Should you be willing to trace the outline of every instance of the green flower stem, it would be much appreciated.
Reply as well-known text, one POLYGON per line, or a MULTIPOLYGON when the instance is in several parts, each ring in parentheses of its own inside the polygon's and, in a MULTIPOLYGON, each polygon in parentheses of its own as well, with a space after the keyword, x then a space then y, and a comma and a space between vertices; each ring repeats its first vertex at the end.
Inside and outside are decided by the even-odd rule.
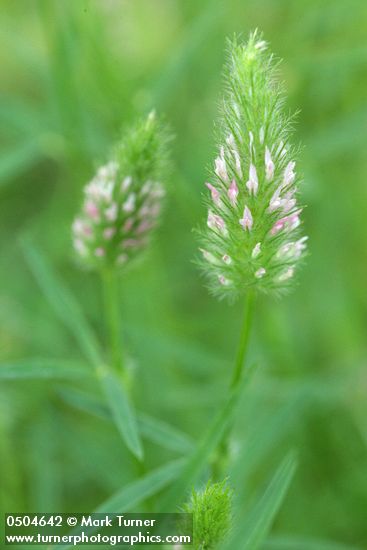
POLYGON ((115 271, 112 269, 107 269, 102 272, 102 279, 104 303, 106 321, 108 332, 110 351, 110 357, 111 363, 117 374, 122 377, 123 381, 127 383, 127 374, 124 359, 121 334, 122 333, 121 320, 119 308, 119 291, 117 277, 115 271))
MULTIPOLYGON (((129 394, 131 393, 130 380, 125 364, 124 357, 124 353, 122 341, 122 326, 119 305, 119 290, 117 274, 114 269, 107 269, 102 272, 102 280, 105 314, 108 331, 111 360, 111 364, 129 394)), ((144 461, 133 458, 133 461, 138 477, 143 477, 146 473, 146 469, 144 461)), ((152 509, 152 505, 153 500, 147 499, 141 506, 147 506, 148 510, 152 509)))
MULTIPOLYGON (((246 363, 246 358, 248 347, 253 315, 255 298, 254 294, 251 290, 247 295, 245 303, 245 307, 238 348, 230 388, 231 393, 238 388, 243 379, 246 363)), ((228 454, 229 441, 231 428, 229 428, 227 434, 223 437, 218 446, 217 453, 212 465, 212 475, 214 480, 220 480, 226 465, 228 454)))
POLYGON ((245 361, 247 353, 250 333, 251 329, 254 305, 254 294, 251 290, 250 292, 248 292, 245 304, 245 309, 241 331, 239 345, 236 358, 231 384, 231 389, 235 389, 241 381, 245 367, 245 361))

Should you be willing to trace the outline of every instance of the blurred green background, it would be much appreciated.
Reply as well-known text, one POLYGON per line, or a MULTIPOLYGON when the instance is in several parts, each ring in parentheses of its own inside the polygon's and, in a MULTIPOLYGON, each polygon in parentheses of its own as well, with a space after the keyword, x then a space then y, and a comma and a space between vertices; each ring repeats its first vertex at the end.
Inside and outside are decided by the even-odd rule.
MULTIPOLYGON (((322 541, 336 541, 334 548, 367 548, 367 360, 367 227, 366 145, 367 141, 367 3, 363 0, 225 0, 63 0, 1 1, 0 196, 1 211, 0 334, 1 365, 31 357, 83 360, 76 344, 55 315, 26 264, 19 240, 28 234, 78 298, 96 332, 105 340, 98 277, 78 270, 71 249, 70 225, 82 199, 82 188, 127 124, 154 106, 168 118, 176 138, 173 147, 174 170, 170 178, 168 204, 157 239, 143 262, 123 278, 121 304, 127 345, 136 371, 135 397, 139 409, 166 420, 196 440, 223 399, 239 332, 242 304, 231 307, 210 298, 192 261, 197 249, 192 230, 205 215, 201 200, 207 167, 214 155, 213 125, 221 93, 225 38, 238 31, 245 36, 256 27, 262 29, 274 52, 285 60, 281 69, 289 94, 289 108, 301 108, 297 133, 304 146, 301 163, 304 176, 305 228, 310 237, 310 255, 294 294, 278 302, 263 298, 258 302, 250 358, 259 365, 255 378, 242 403, 235 431, 235 460, 231 479, 236 488, 236 497, 243 510, 291 446, 299 450, 299 467, 269 540, 268 548, 323 549, 322 541)), ((135 476, 135 467, 113 425, 68 406, 60 394, 73 386, 97 394, 99 389, 82 381, 0 380, 0 498, 3 511, 89 511, 135 476)), ((154 468, 175 456, 170 452, 146 441, 147 467, 154 468)))

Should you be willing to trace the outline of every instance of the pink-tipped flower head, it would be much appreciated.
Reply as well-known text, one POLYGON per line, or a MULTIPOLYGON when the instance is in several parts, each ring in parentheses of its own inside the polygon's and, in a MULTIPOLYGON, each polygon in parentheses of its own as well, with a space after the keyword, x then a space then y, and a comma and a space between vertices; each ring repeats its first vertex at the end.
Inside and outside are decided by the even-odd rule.
POLYGON ((140 251, 149 241, 149 237, 157 223, 164 190, 159 180, 163 174, 162 163, 166 156, 166 142, 165 131, 154 115, 150 115, 147 120, 139 123, 121 143, 115 153, 114 160, 99 168, 93 179, 84 189, 85 196, 83 206, 72 227, 74 247, 77 254, 89 266, 98 268, 111 267, 121 268, 140 251), (148 157, 146 153, 148 144, 150 148, 148 157))
POLYGON ((208 210, 207 227, 201 231, 205 253, 200 263, 209 280, 210 289, 221 297, 236 298, 248 289, 253 289, 263 292, 281 293, 289 288, 296 274, 298 265, 306 253, 306 238, 301 235, 301 218, 302 208, 298 202, 298 189, 301 182, 296 169, 296 158, 298 147, 292 147, 290 138, 293 118, 284 108, 284 95, 278 81, 274 62, 265 41, 255 31, 246 44, 240 44, 235 40, 232 44, 226 73, 227 83, 220 124, 221 133, 218 146, 220 153, 216 159, 213 172, 210 176, 211 184, 207 184, 211 196, 206 199, 208 210))

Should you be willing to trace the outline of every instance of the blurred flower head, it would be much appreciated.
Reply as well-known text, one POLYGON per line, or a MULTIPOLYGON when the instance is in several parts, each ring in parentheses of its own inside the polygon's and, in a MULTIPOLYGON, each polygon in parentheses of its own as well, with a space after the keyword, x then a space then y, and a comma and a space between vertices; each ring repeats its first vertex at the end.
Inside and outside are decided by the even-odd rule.
POLYGON ((167 132, 152 112, 146 120, 138 123, 124 138, 115 150, 111 161, 100 167, 94 177, 86 186, 84 190, 85 197, 81 211, 74 221, 72 228, 74 249, 85 264, 95 268, 114 267, 121 268, 149 244, 152 232, 158 223, 163 199, 165 192, 161 180, 164 175, 167 158, 167 132))
POLYGON ((226 480, 216 483, 209 480, 205 487, 199 491, 193 490, 190 501, 184 507, 183 511, 192 515, 194 531, 193 534, 193 545, 195 550, 217 548, 219 544, 223 541, 230 531, 232 526, 232 500, 233 492, 226 480))
POLYGON ((218 134, 219 150, 210 179, 206 184, 209 192, 205 200, 208 210, 206 227, 200 231, 202 257, 200 264, 209 282, 209 287, 217 296, 234 299, 250 288, 262 292, 282 293, 291 287, 298 264, 305 253, 307 237, 301 235, 301 219, 302 207, 298 203, 297 195, 300 178, 296 171, 297 148, 290 141, 294 116, 284 112, 284 91, 277 79, 276 73, 278 64, 267 50, 267 43, 254 31, 246 44, 238 43, 236 39, 230 43, 228 61, 225 74, 226 92, 223 104, 218 134))

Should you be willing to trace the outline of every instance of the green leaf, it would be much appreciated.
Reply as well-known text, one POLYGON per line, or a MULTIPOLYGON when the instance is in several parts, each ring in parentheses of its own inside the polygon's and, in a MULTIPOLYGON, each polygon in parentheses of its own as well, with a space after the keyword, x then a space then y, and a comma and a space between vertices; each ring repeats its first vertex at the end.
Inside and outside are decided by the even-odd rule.
POLYGON ((149 440, 163 447, 176 452, 187 453, 193 449, 193 442, 188 436, 165 422, 152 417, 143 413, 138 413, 138 421, 141 433, 149 440))
POLYGON ((293 452, 284 459, 271 480, 263 495, 257 501, 247 517, 242 523, 239 520, 240 528, 236 530, 224 546, 222 550, 229 550, 233 548, 241 548, 241 550, 257 550, 263 543, 268 533, 272 523, 281 505, 295 471, 296 466, 296 462, 293 452))
POLYGON ((67 379, 82 378, 90 375, 90 370, 86 367, 81 366, 80 363, 67 360, 48 359, 40 358, 30 358, 17 361, 0 364, 0 379, 48 379, 67 379))
MULTIPOLYGON (((167 493, 162 499, 160 505, 163 511, 169 512, 173 512, 175 507, 184 497, 185 493, 195 482, 204 468, 208 464, 211 455, 221 441, 227 427, 231 424, 244 384, 241 384, 231 392, 229 397, 225 402, 223 406, 210 425, 202 440, 199 443, 189 458, 186 466, 182 475, 170 488, 167 493)), ((246 384, 251 378, 249 369, 245 382, 246 384)))
MULTIPOLYGON (((187 453, 193 449, 193 443, 189 436, 165 422, 154 418, 144 413, 137 412, 137 419, 140 432, 146 439, 174 452, 187 453)), ((58 392, 62 399, 70 405, 88 413, 93 414, 105 420, 112 420, 110 411, 101 403, 98 400, 87 394, 71 388, 60 388, 58 392)))
MULTIPOLYGON (((250 479, 254 470, 265 457, 269 456, 273 452, 274 448, 285 436, 291 429, 298 420, 301 413, 307 403, 303 391, 298 391, 294 389, 293 396, 290 396, 285 406, 279 407, 276 412, 256 413, 253 409, 252 414, 256 415, 249 430, 238 454, 229 472, 231 477, 236 479, 240 486, 237 492, 237 499, 242 491, 242 487, 246 487, 246 482, 250 479)), ((254 408, 258 407, 258 403, 256 403, 254 408)))
POLYGON ((84 315, 77 301, 67 287, 62 284, 58 279, 51 267, 40 253, 31 243, 28 239, 23 239, 22 244, 24 254, 38 284, 45 295, 56 314, 69 330, 75 338, 88 361, 96 367, 99 367, 102 363, 101 354, 98 343, 86 320, 84 315))
POLYGON ((107 367, 99 368, 100 378, 107 400, 112 415, 123 439, 129 449, 139 460, 143 460, 143 450, 138 429, 136 417, 134 409, 129 399, 123 383, 121 379, 107 367))
POLYGON ((178 459, 167 464, 151 472, 140 479, 129 484, 98 507, 96 513, 112 513, 118 511, 126 511, 139 504, 144 500, 155 494, 166 486, 181 474, 185 463, 185 459, 178 459))
POLYGON ((78 342, 87 359, 93 364, 101 380, 112 415, 121 434, 128 448, 137 458, 142 459, 143 454, 134 411, 123 386, 114 374, 106 367, 102 367, 103 364, 98 342, 90 328, 78 303, 68 289, 59 280, 45 260, 32 244, 28 240, 23 242, 24 253, 39 285, 48 299, 55 312, 74 336, 78 342))
MULTIPOLYGON (((127 512, 162 489, 180 475, 185 463, 184 459, 170 462, 139 479, 127 485, 99 506, 93 513, 118 513, 127 512)), ((60 550, 68 550, 72 545, 54 547, 60 550)), ((76 529, 69 534, 77 535, 82 530, 76 529)), ((90 534, 94 529, 84 529, 84 532, 90 534)))
POLYGON ((105 420, 112 420, 112 416, 110 410, 101 402, 97 399, 90 395, 84 392, 77 390, 73 388, 66 387, 62 387, 57 390, 58 395, 69 405, 81 411, 86 412, 93 415, 105 420))

